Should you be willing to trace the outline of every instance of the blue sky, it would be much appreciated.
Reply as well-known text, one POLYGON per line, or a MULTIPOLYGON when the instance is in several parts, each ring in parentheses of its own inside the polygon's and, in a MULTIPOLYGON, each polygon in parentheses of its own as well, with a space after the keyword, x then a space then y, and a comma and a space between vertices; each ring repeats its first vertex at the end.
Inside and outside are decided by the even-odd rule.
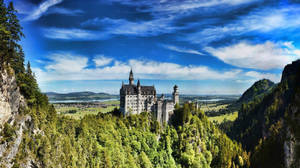
POLYGON ((178 84, 181 93, 190 94, 241 94, 258 79, 266 78, 276 82, 280 81, 281 75, 284 65, 300 58, 299 40, 300 34, 300 4, 292 0, 277 1, 244 0, 87 0, 14 0, 26 37, 21 42, 27 58, 31 63, 42 91, 46 92, 50 91, 61 92, 84 91, 106 92, 117 94, 121 85, 121 81, 127 82, 130 68, 134 71, 135 79, 141 79, 141 83, 145 85, 155 85, 159 93, 171 93, 174 84, 178 84))

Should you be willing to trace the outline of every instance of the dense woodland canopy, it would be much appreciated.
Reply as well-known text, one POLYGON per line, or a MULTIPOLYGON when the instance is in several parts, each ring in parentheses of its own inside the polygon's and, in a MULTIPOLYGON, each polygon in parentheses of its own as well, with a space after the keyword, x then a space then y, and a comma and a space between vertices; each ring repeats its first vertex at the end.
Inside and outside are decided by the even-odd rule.
MULTIPOLYGON (((260 115, 253 114, 259 103, 272 99, 277 99, 276 95, 286 91, 286 87, 284 83, 275 89, 274 95, 269 95, 265 98, 261 97, 247 104, 242 105, 238 120, 225 129, 232 138, 236 138, 241 144, 231 139, 217 127, 209 121, 201 109, 196 109, 193 104, 185 104, 181 107, 177 105, 170 124, 160 125, 157 121, 153 120, 151 114, 147 113, 125 117, 121 116, 118 109, 106 114, 88 115, 79 120, 61 116, 57 114, 54 108, 48 101, 47 97, 40 92, 29 62, 24 68, 24 54, 21 47, 18 43, 23 36, 22 29, 16 16, 16 11, 11 3, 7 6, 0 0, 0 48, 1 70, 5 69, 15 75, 21 92, 24 96, 29 107, 19 112, 22 117, 30 116, 31 120, 25 124, 28 128, 24 130, 22 141, 12 167, 22 167, 29 159, 34 167, 141 167, 145 168, 156 167, 214 167, 218 168, 257 167, 255 163, 264 165, 263 160, 266 153, 274 152, 270 148, 278 149, 276 136, 283 125, 280 116, 276 112, 278 105, 270 103, 267 112, 260 115), (256 131, 259 127, 255 122, 264 122, 271 133, 270 137, 267 141, 261 140, 262 136, 256 131), (250 163, 250 154, 242 148, 242 144, 247 149, 256 154, 251 157, 254 162, 250 163), (248 120, 251 116, 254 120, 248 120)), ((0 143, 13 141, 16 135, 14 125, 4 124, 2 128, 0 143)))

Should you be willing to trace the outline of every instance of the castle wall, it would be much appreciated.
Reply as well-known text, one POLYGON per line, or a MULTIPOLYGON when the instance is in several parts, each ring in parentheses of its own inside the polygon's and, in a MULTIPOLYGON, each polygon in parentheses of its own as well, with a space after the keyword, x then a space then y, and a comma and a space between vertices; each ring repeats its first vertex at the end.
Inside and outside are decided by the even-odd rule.
MULTIPOLYGON (((124 100, 122 101, 126 102, 123 104, 125 105, 123 114, 127 115, 130 114, 140 114, 141 112, 152 111, 153 107, 152 106, 156 103, 154 102, 155 96, 153 95, 126 95, 124 100), (150 102, 148 101, 151 100, 150 102)), ((121 99, 120 100, 121 102, 121 99)))
POLYGON ((156 110, 156 116, 155 116, 158 122, 161 123, 163 122, 162 116, 163 112, 162 109, 163 111, 163 102, 161 101, 157 101, 156 110))

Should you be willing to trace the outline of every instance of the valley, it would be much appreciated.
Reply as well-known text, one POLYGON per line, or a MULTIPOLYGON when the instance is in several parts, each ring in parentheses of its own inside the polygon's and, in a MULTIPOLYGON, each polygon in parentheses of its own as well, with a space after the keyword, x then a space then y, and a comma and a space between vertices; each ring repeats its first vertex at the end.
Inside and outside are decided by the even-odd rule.
MULTIPOLYGON (((92 100, 89 95, 85 95, 79 94, 85 92, 78 92, 79 97, 77 98, 72 97, 72 100, 68 100, 69 96, 65 97, 62 96, 58 98, 52 95, 50 96, 47 94, 50 101, 54 106, 56 110, 59 115, 68 116, 76 119, 80 119, 86 115, 93 114, 95 115, 99 113, 106 113, 111 111, 116 108, 119 108, 119 104, 120 104, 119 100, 104 99, 98 100, 92 100)), ((237 111, 228 110, 228 106, 235 103, 237 101, 238 95, 206 95, 202 96, 202 95, 198 96, 194 95, 181 95, 180 100, 181 104, 184 104, 184 101, 189 102, 198 102, 200 109, 204 111, 210 121, 215 121, 218 123, 222 123, 224 119, 232 121, 237 118, 237 111)), ((69 93, 64 95, 70 95, 74 93, 69 93)), ((93 94, 92 92, 89 93, 93 94)))

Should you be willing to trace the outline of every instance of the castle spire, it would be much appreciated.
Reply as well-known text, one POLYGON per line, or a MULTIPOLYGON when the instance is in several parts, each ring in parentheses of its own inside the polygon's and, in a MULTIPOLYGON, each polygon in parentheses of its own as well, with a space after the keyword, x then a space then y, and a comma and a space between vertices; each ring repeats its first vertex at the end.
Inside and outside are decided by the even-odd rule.
POLYGON ((140 80, 138 80, 137 85, 139 88, 140 86, 140 80))
POLYGON ((130 72, 129 79, 129 84, 132 85, 134 84, 134 79, 132 69, 132 67, 130 72))

